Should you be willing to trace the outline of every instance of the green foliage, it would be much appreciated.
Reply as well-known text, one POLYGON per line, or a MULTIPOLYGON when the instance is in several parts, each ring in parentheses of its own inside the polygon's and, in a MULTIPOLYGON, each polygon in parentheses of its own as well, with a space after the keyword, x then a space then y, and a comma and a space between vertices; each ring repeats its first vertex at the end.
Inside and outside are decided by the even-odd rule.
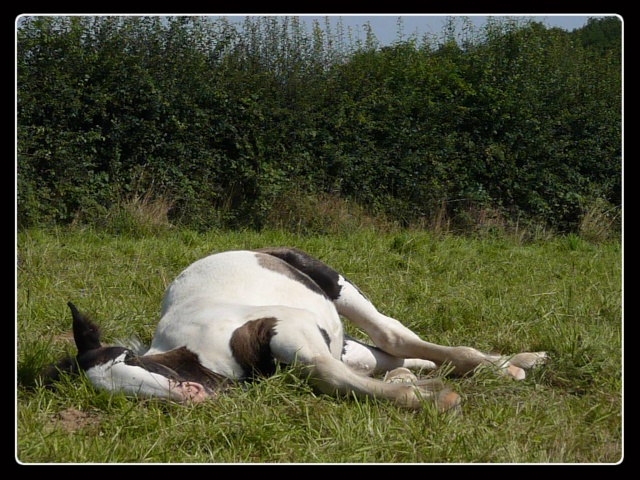
POLYGON ((297 17, 247 17, 243 23, 197 17, 28 17, 22 18, 18 28, 18 226, 98 220, 126 200, 153 191, 170 202, 169 221, 201 230, 214 226, 263 227, 291 188, 312 195, 335 195, 372 213, 388 215, 401 225, 433 224, 445 205, 447 217, 455 224, 465 225, 468 207, 496 209, 510 222, 536 219, 560 230, 577 231, 584 211, 594 204, 621 207, 621 25, 617 17, 591 19, 583 29, 569 32, 518 19, 491 19, 477 31, 466 19, 449 18, 440 38, 402 39, 382 48, 365 25, 365 41, 348 39, 340 23, 336 29, 316 22, 309 33, 297 17))

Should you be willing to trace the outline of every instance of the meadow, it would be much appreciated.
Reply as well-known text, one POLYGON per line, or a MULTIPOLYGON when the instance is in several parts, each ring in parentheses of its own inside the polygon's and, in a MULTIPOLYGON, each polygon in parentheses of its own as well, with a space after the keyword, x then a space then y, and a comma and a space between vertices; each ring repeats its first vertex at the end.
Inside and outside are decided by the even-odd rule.
MULTIPOLYGON (((525 242, 503 235, 474 238, 409 230, 380 231, 370 227, 332 235, 298 235, 284 230, 199 232, 178 228, 142 236, 109 233, 86 227, 22 229, 17 235, 16 352, 16 460, 21 463, 439 463, 617 463, 623 459, 623 378, 622 247, 619 239, 593 243, 575 234, 525 242), (72 350, 71 319, 66 303, 72 301, 101 325, 105 344, 135 336, 148 345, 157 321, 164 288, 182 269, 196 259, 218 250, 294 245, 327 262, 356 284, 383 313, 396 317, 428 341, 444 344, 472 346, 481 350, 504 353, 545 350, 550 354, 549 362, 518 382, 483 371, 467 378, 446 377, 446 382, 463 397, 462 416, 439 414, 427 406, 419 412, 409 412, 379 401, 333 398, 316 393, 284 367, 276 375, 198 405, 180 405, 154 400, 144 400, 96 392, 83 377, 64 378, 50 391, 38 382, 38 370, 72 350)), ((354 326, 346 325, 349 335, 365 338, 354 326)), ((428 375, 447 374, 445 367, 428 375)))

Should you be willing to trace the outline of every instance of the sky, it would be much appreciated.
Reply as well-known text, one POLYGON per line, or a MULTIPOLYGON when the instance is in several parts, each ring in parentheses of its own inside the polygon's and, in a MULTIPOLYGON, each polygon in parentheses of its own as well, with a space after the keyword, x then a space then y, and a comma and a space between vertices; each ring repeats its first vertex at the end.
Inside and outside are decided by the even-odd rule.
MULTIPOLYGON (((341 19, 345 31, 350 27, 353 35, 360 34, 360 38, 364 39, 364 32, 363 25, 368 23, 381 46, 389 45, 398 39, 398 18, 402 16, 404 39, 416 33, 419 40, 424 34, 437 35, 441 34, 447 17, 454 16, 467 16, 476 27, 480 27, 487 19, 487 15, 473 14, 386 14, 319 14, 315 15, 293 13, 289 14, 275 14, 285 16, 297 16, 310 27, 314 20, 319 20, 320 26, 324 28, 325 17, 329 17, 333 26, 341 19)), ((590 17, 602 17, 602 14, 563 14, 531 15, 516 13, 516 17, 529 18, 542 23, 548 27, 558 27, 570 31, 584 26, 590 17)), ((224 16, 231 20, 243 21, 245 17, 256 15, 247 13, 227 13, 219 15, 203 13, 203 15, 215 18, 224 16)), ((504 17, 509 15, 492 14, 494 18, 504 17)), ((115 15, 127 15, 126 13, 115 15)), ((154 15, 152 12, 147 15, 154 15)))
MULTIPOLYGON (((344 28, 351 27, 353 32, 362 31, 362 26, 368 22, 375 36, 381 45, 388 45, 398 39, 398 30, 397 19, 402 16, 405 38, 417 32, 418 39, 424 34, 438 35, 442 32, 445 20, 449 15, 435 15, 417 14, 413 15, 393 14, 375 14, 363 15, 355 14, 321 15, 291 14, 297 16, 311 25, 314 19, 318 20, 323 27, 325 17, 329 16, 333 24, 338 22, 341 17, 344 28)), ((569 31, 584 26, 587 22, 589 17, 601 17, 601 14, 560 15, 556 14, 542 15, 531 15, 517 14, 516 17, 529 18, 542 23, 548 27, 558 27, 569 31)), ((467 15, 476 26, 481 26, 486 19, 487 15, 467 15)), ((231 21, 234 17, 242 20, 249 14, 240 14, 236 16, 229 14, 225 14, 231 21)), ((494 14, 493 17, 500 17, 505 15, 494 14)))

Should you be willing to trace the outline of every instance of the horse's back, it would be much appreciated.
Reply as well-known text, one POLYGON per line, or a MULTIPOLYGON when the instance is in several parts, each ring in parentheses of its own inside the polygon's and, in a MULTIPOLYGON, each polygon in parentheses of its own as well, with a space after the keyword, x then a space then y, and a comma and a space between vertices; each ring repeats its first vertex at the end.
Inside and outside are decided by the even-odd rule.
POLYGON ((265 318, 281 319, 299 313, 300 317, 312 319, 335 340, 335 346, 342 342, 342 324, 333 304, 304 274, 287 270, 285 262, 272 256, 265 260, 265 254, 248 251, 229 251, 204 257, 187 267, 168 287, 163 298, 161 318, 154 335, 150 352, 161 352, 184 346, 197 353, 207 368, 226 375, 237 375, 240 367, 234 361, 229 341, 235 331, 248 322, 265 318))
POLYGON ((196 298, 205 297, 213 303, 221 303, 243 305, 280 305, 298 308, 312 307, 316 304, 328 304, 327 297, 315 283, 306 275, 292 268, 282 260, 263 253, 242 250, 218 253, 203 258, 193 263, 180 273, 167 289, 163 299, 161 317, 170 310, 196 298))

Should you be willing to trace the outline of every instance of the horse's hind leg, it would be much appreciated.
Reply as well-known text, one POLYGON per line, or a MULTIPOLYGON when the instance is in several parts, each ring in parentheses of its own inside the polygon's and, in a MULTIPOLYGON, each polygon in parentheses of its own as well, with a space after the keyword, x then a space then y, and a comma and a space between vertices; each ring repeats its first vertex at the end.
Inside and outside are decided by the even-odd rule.
POLYGON ((413 358, 431 361, 438 364, 450 363, 456 373, 465 374, 482 365, 493 365, 498 367, 498 371, 505 373, 517 379, 525 378, 524 369, 530 368, 546 361, 546 352, 521 353, 512 357, 488 355, 470 347, 450 347, 426 342, 400 322, 379 312, 371 302, 360 292, 358 288, 333 269, 322 262, 299 250, 288 248, 268 248, 259 251, 280 258, 308 276, 318 285, 333 302, 339 314, 347 318, 365 331, 379 349, 394 357, 409 359, 413 358))
POLYGON ((341 277, 340 281, 341 285, 340 294, 334 301, 339 314, 347 318, 365 331, 371 338, 376 346, 393 357, 429 360, 438 365, 448 363, 453 367, 455 373, 462 374, 471 372, 480 365, 492 365, 497 367, 499 371, 518 379, 522 379, 526 376, 524 370, 545 362, 546 352, 526 352, 511 356, 500 356, 485 354, 473 348, 461 346, 450 347, 427 342, 423 340, 416 334, 398 321, 379 312, 371 302, 353 285, 341 277))
POLYGON ((404 368, 418 371, 431 370, 436 368, 436 364, 430 360, 402 358, 391 355, 374 346, 366 345, 354 339, 345 336, 342 358, 342 361, 350 367, 360 373, 370 375, 380 375, 398 368, 404 368))

